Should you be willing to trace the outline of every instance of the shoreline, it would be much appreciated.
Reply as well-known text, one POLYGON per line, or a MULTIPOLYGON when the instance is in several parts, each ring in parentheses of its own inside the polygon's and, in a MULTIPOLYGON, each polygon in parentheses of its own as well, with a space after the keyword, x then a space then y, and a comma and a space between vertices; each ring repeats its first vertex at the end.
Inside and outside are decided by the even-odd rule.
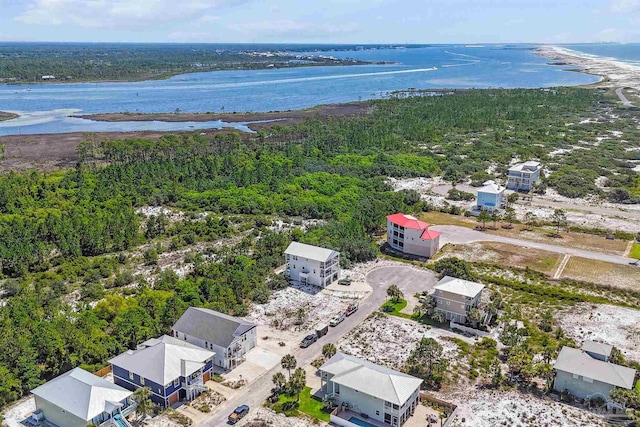
POLYGON ((555 46, 539 46, 534 52, 540 56, 555 62, 553 65, 560 66, 564 65, 568 66, 579 67, 579 70, 567 70, 570 71, 580 72, 600 77, 601 81, 591 84, 582 86, 587 87, 630 88, 640 92, 640 67, 623 61, 603 57, 599 57, 578 52, 566 48, 555 46))
POLYGON ((19 115, 15 113, 3 111, 0 111, 0 121, 5 121, 14 119, 19 117, 19 115))

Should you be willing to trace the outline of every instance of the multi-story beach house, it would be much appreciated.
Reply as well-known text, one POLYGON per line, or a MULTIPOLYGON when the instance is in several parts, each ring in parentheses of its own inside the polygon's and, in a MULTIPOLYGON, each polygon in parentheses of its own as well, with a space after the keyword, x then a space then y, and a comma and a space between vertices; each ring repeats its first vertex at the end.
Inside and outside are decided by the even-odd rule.
POLYGON ((534 161, 527 161, 527 162, 516 164, 510 167, 507 175, 508 179, 507 188, 511 190, 520 191, 528 191, 532 190, 536 182, 540 180, 541 165, 540 162, 534 161))
POLYGON ((285 259, 290 276, 290 280, 297 284, 317 286, 323 288, 338 280, 340 272, 340 256, 339 252, 333 250, 296 242, 292 242, 285 251, 285 259))
POLYGON ((431 294, 436 301, 435 310, 443 313, 446 320, 461 324, 467 323, 467 315, 471 309, 479 305, 482 292, 485 286, 479 283, 460 279, 448 276, 444 276, 432 289, 431 294))
POLYGON ((166 408, 181 400, 192 400, 202 392, 208 390, 204 383, 210 380, 213 366, 214 352, 199 347, 182 340, 166 335, 160 338, 154 338, 146 341, 135 350, 129 350, 110 360, 115 384, 132 391, 142 387, 148 387, 151 391, 151 399, 155 404, 166 408))
POLYGON ((432 257, 439 249, 439 238, 442 233, 429 229, 430 225, 410 215, 399 213, 391 215, 387 216, 387 244, 395 250, 408 254, 428 258, 432 257))
POLYGON ((256 346, 257 336, 257 329, 255 325, 244 320, 211 310, 203 308, 189 307, 172 328, 172 336, 197 346, 214 352, 214 366, 229 370, 234 369, 246 359, 246 353, 256 346))
POLYGON ((402 426, 411 416, 419 403, 419 392, 423 380, 358 358, 341 353, 337 353, 320 367, 318 372, 321 380, 321 393, 328 399, 334 402, 337 406, 330 416, 332 424, 344 427, 371 426, 402 426))
POLYGON ((477 193, 476 208, 477 211, 486 211, 490 213, 500 209, 502 205, 505 188, 491 180, 484 183, 477 193))

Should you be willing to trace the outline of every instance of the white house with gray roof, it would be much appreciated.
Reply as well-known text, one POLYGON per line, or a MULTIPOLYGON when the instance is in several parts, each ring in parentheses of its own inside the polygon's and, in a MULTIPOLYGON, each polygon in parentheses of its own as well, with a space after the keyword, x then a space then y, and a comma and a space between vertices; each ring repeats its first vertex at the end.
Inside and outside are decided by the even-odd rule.
MULTIPOLYGON (((585 350, 564 346, 560 352, 554 366, 555 373, 554 390, 561 392, 566 392, 580 399, 587 399, 593 397, 602 397, 608 400, 613 389, 618 387, 629 390, 633 388, 636 370, 618 365, 595 358, 585 350)), ((599 357, 600 353, 595 355, 599 357)))
POLYGON ((482 284, 449 276, 445 276, 432 289, 431 294, 436 301, 435 310, 443 313, 446 320, 462 324, 466 323, 468 312, 473 308, 478 306, 480 301, 482 292, 485 286, 482 284))
POLYGON ((340 265, 339 252, 333 250, 296 242, 292 242, 285 251, 285 259, 289 272, 290 280, 297 284, 318 286, 323 288, 338 280, 340 272, 340 265))
POLYGON ((337 353, 319 368, 321 383, 321 391, 325 394, 325 398, 333 400, 338 406, 331 416, 331 421, 335 424, 345 427, 364 425, 401 426, 409 419, 419 402, 419 391, 423 380, 343 353, 337 353), (361 424, 362 419, 370 424, 361 424))
POLYGON ((132 392, 80 368, 75 368, 32 390, 35 399, 36 409, 36 417, 42 414, 47 421, 61 427, 85 427, 89 424, 129 426, 124 416, 131 412, 135 407, 131 399, 132 392), (113 423, 114 418, 119 418, 120 425, 113 423))
POLYGON ((172 333, 174 337, 192 344, 215 352, 214 365, 224 369, 233 369, 245 360, 246 353, 256 346, 257 336, 257 329, 255 325, 242 319, 204 308, 190 307, 172 327, 172 333))
POLYGON ((534 186, 540 179, 541 166, 540 162, 534 161, 526 161, 526 162, 513 165, 508 170, 507 179, 508 177, 507 188, 509 189, 519 191, 528 191, 532 190, 534 186))

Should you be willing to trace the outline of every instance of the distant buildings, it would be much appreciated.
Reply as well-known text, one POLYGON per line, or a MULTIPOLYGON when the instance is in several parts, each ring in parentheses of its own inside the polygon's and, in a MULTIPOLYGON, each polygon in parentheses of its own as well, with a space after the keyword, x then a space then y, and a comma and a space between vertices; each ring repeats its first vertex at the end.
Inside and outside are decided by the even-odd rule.
POLYGON ((466 323, 467 319, 467 315, 471 309, 478 306, 480 301, 482 292, 485 286, 479 283, 446 276, 439 281, 434 287, 432 291, 432 295, 436 301, 435 310, 443 313, 446 320, 462 324, 466 323))
POLYGON ((44 80, 54 80, 57 78, 53 75, 43 75, 41 79, 44 80))
POLYGON ((37 419, 43 417, 48 421, 60 427, 85 427, 89 424, 99 425, 115 418, 121 420, 119 426, 130 426, 123 417, 136 408, 131 399, 132 392, 84 370, 80 368, 76 368, 36 388, 31 392, 35 397, 36 410, 33 416, 37 419))
POLYGON ((532 190, 536 182, 540 180, 541 164, 536 161, 528 161, 523 163, 517 164, 510 167, 507 175, 508 179, 507 188, 511 190, 520 191, 528 191, 532 190))
POLYGON ((433 230, 429 230, 429 224, 419 220, 413 216, 401 213, 397 213, 392 215, 387 216, 387 242, 391 248, 404 253, 428 258, 433 256, 439 249, 439 238, 441 233, 433 230))
POLYGON ((110 360, 115 384, 133 391, 141 387, 149 387, 151 391, 151 401, 163 407, 168 407, 182 399, 191 400, 207 389, 204 383, 210 380, 213 366, 214 352, 201 348, 189 343, 170 336, 164 336, 157 339, 153 338, 143 343, 135 350, 130 350, 110 360))
POLYGON ((197 346, 215 352, 214 365, 226 369, 233 369, 245 360, 246 353, 256 346, 257 334, 256 325, 234 317, 208 309, 189 307, 172 328, 172 335, 176 338, 197 346))
POLYGON ((584 399, 600 397, 606 400, 610 398, 611 391, 617 387, 629 390, 633 388, 636 370, 607 362, 612 347, 587 340, 582 349, 578 349, 566 346, 562 348, 557 358, 554 368, 556 374, 553 389, 559 392, 566 392, 580 399, 584 399))
POLYGON ((290 277, 293 282, 303 285, 313 285, 323 288, 338 280, 340 272, 340 253, 333 250, 296 242, 292 242, 285 251, 285 258, 290 277))
POLYGON ((341 353, 337 353, 319 368, 321 383, 321 391, 339 406, 331 413, 331 422, 336 425, 345 427, 378 425, 401 426, 410 418, 419 402, 419 391, 423 380, 358 358, 341 353))
POLYGON ((484 182, 483 186, 478 191, 476 205, 476 210, 481 211, 485 211, 492 213, 502 207, 505 188, 491 180, 484 182))

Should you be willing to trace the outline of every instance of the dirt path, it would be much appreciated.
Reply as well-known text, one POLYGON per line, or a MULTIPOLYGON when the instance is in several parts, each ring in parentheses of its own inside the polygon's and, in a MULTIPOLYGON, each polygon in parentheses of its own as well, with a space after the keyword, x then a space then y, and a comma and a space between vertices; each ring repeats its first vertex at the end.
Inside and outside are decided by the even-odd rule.
POLYGON ((626 98, 626 97, 623 92, 623 89, 625 88, 619 88, 615 91, 623 105, 627 107, 634 107, 634 104, 626 98))

